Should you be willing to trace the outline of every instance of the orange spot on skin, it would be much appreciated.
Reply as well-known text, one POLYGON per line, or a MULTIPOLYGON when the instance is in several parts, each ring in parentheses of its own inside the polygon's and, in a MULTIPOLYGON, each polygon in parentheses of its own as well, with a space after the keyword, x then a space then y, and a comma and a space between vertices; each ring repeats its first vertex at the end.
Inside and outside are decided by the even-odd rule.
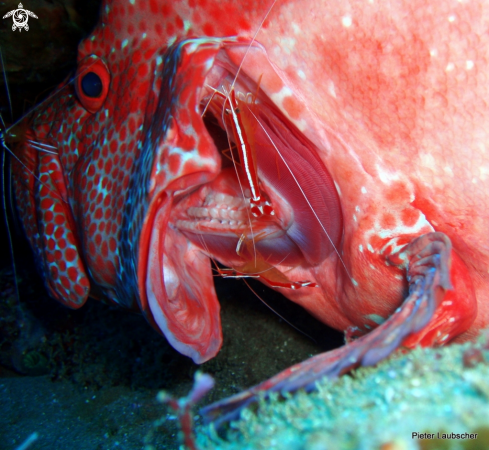
POLYGON ((63 272, 67 271, 66 270, 66 262, 60 258, 62 258, 62 256, 61 252, 55 252, 55 254, 54 256, 57 261, 59 270, 63 272))
POLYGON ((107 258, 108 256, 108 246, 106 241, 105 240, 102 244, 101 251, 104 258, 107 258))
POLYGON ((75 292, 81 297, 85 295, 85 292, 83 287, 78 284, 75 284, 74 287, 75 292))
POLYGON ((77 255, 75 250, 72 248, 68 248, 65 252, 65 257, 68 262, 71 262, 75 260, 76 256, 77 255))
POLYGON ((181 164, 181 160, 180 156, 176 154, 172 154, 169 158, 168 163, 169 168, 171 173, 176 173, 179 171, 181 164))
POLYGON ((414 226, 416 223, 419 217, 419 212, 416 210, 412 208, 405 208, 401 213, 401 220, 403 224, 404 225, 409 227, 410 226, 414 226))
POLYGON ((58 227, 55 231, 54 233, 54 237, 57 239, 61 239, 62 235, 63 237, 64 232, 62 228, 58 227))
POLYGON ((205 35, 211 36, 215 34, 214 32, 214 28, 212 24, 208 23, 205 23, 202 28, 205 35))
POLYGON ((177 16, 175 20, 175 25, 178 30, 182 30, 183 28, 183 21, 181 17, 179 16, 177 16))
POLYGON ((392 214, 388 213, 384 213, 380 221, 380 224, 382 228, 387 229, 393 229, 396 225, 396 221, 395 217, 392 214))
POLYGON ((397 182, 393 182, 389 189, 386 193, 386 200, 391 204, 401 204, 410 203, 410 192, 404 182, 399 181, 395 181, 397 182))
POLYGON ((290 97, 286 97, 283 101, 283 106, 284 108, 292 119, 299 119, 304 109, 303 105, 299 102, 293 97, 289 96, 290 97))
POLYGON ((60 280, 61 284, 68 290, 69 288, 70 290, 71 284, 69 280, 66 276, 60 276, 60 280))

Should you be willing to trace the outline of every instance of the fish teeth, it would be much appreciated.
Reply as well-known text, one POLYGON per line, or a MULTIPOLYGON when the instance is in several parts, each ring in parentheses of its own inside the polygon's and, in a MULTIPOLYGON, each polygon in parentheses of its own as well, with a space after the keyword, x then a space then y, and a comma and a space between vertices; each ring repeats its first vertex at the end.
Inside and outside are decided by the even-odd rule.
POLYGON ((246 225, 243 221, 225 220, 221 220, 214 218, 215 219, 193 220, 178 220, 174 223, 178 229, 183 230, 189 231, 201 234, 209 233, 211 229, 214 230, 218 230, 220 229, 224 231, 234 230, 238 230, 246 225))
POLYGON ((237 198, 220 194, 227 202, 228 200, 234 205, 241 203, 241 208, 230 207, 229 203, 218 207, 214 205, 213 207, 189 207, 186 212, 190 218, 209 220, 216 219, 226 221, 232 220, 235 221, 241 221, 247 219, 245 205, 237 198))

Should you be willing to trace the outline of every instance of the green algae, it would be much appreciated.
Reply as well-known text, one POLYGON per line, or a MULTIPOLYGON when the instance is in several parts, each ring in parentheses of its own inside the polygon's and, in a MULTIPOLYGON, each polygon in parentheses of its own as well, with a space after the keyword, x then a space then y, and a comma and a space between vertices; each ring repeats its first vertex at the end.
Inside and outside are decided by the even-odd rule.
POLYGON ((318 390, 308 394, 302 391, 284 398, 278 395, 242 412, 241 419, 231 424, 224 433, 217 434, 212 427, 201 427, 198 434, 199 448, 224 450, 267 449, 295 450, 360 449, 402 450, 421 449, 425 450, 444 449, 489 449, 489 352, 485 349, 487 338, 483 337, 478 342, 433 349, 419 348, 408 353, 394 355, 373 368, 361 368, 336 380, 323 380, 317 383, 318 390), (443 433, 478 433, 477 439, 438 439, 443 433), (412 435, 416 433, 433 433, 432 439, 418 439, 412 435), (475 351, 480 355, 479 362, 474 363, 471 356, 475 351))

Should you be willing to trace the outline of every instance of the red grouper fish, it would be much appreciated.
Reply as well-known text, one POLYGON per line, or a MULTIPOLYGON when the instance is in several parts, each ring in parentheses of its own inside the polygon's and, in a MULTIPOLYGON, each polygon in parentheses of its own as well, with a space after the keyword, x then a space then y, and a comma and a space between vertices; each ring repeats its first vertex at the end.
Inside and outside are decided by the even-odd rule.
POLYGON ((177 350, 200 364, 216 355, 223 341, 210 257, 229 269, 218 269, 223 276, 258 277, 324 322, 357 338, 342 348, 312 358, 243 393, 205 409, 208 418, 230 418, 260 392, 291 391, 301 387, 311 389, 319 376, 336 376, 356 366, 374 364, 400 346, 433 345, 472 338, 488 324, 489 266, 489 227, 486 222, 489 193, 489 82, 488 3, 478 2, 401 0, 388 2, 277 1, 274 5, 241 0, 109 1, 103 3, 99 25, 79 46, 77 74, 28 117, 29 128, 15 152, 22 164, 13 160, 17 205, 50 294, 69 307, 80 308, 89 295, 140 310, 177 350), (38 151, 41 146, 54 145, 55 151, 38 151))

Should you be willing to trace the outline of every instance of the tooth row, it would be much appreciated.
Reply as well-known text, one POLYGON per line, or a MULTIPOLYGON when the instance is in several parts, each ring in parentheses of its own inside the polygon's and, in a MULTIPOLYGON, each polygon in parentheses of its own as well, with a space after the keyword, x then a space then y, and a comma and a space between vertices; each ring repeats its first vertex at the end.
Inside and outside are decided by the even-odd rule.
POLYGON ((187 209, 187 214, 191 217, 207 219, 216 219, 222 221, 241 221, 246 218, 246 214, 244 210, 228 209, 224 209, 215 207, 211 208, 201 207, 191 207, 187 209))
POLYGON ((226 194, 220 193, 215 194, 211 193, 205 198, 204 206, 211 207, 218 206, 222 208, 231 208, 235 209, 240 206, 245 208, 245 203, 243 199, 235 196, 231 196, 226 194))
POLYGON ((211 220, 194 221, 184 220, 180 220, 176 221, 176 225, 180 230, 184 230, 196 232, 206 232, 210 229, 228 231, 230 230, 235 231, 245 226, 243 221, 229 221, 223 220, 213 219, 211 220))

